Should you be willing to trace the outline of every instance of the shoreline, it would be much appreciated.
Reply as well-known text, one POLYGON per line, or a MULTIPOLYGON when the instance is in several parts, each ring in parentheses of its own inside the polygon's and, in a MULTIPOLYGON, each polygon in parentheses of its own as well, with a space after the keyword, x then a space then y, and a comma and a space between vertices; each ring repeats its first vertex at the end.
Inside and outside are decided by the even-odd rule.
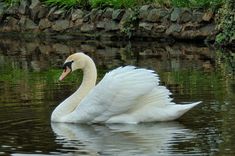
POLYGON ((75 37, 83 36, 93 38, 99 38, 116 40, 163 40, 172 42, 173 41, 200 41, 214 43, 216 34, 217 34, 215 19, 215 12, 204 10, 196 10, 185 8, 168 8, 156 7, 149 5, 145 5, 135 10, 129 9, 115 9, 111 8, 99 9, 93 9, 89 11, 78 9, 68 11, 55 8, 57 7, 49 8, 39 1, 32 1, 31 5, 22 0, 19 6, 13 6, 2 11, 0 11, 0 33, 9 32, 42 34, 50 36, 61 35, 66 35, 75 37))

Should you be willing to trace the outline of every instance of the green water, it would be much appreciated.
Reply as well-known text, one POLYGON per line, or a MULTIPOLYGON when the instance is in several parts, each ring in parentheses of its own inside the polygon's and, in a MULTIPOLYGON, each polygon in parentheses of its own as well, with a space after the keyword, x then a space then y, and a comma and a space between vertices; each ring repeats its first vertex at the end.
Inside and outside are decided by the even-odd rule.
POLYGON ((235 54, 229 51, 223 54, 219 51, 200 45, 180 43, 172 45, 154 42, 109 42, 70 40, 24 40, 17 38, 5 38, 0 40, 0 155, 97 155, 174 155, 235 155, 235 87, 234 75, 235 65, 235 54), (84 51, 93 58, 98 68, 98 80, 102 78, 105 72, 123 65, 134 65, 155 70, 161 78, 161 83, 167 86, 173 94, 174 101, 180 103, 195 101, 203 101, 203 103, 193 109, 178 120, 173 122, 140 124, 136 125, 100 125, 56 124, 50 124, 50 115, 54 108, 78 87, 82 77, 82 72, 75 72, 63 82, 58 82, 58 77, 62 71, 60 67, 67 56, 77 51, 84 51))

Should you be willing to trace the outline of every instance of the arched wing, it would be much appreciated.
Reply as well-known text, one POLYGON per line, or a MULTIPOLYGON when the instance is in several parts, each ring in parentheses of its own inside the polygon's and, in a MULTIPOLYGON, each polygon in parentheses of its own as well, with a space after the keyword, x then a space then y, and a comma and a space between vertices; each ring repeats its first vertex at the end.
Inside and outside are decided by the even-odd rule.
POLYGON ((121 114, 126 112, 136 104, 136 99, 148 93, 155 87, 159 84, 159 79, 157 75, 154 71, 133 67, 135 66, 127 66, 125 67, 120 67, 106 74, 102 80, 97 84, 81 102, 74 112, 70 114, 73 116, 74 114, 74 122, 104 122, 113 116, 121 114))

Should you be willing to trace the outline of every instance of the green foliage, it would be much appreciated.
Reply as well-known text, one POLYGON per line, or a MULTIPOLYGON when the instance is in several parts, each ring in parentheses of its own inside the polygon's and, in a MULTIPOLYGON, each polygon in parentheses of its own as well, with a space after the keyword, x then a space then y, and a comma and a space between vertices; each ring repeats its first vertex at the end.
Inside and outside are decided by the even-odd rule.
POLYGON ((171 4, 172 6, 181 7, 197 8, 210 8, 214 9, 217 8, 223 4, 223 0, 171 0, 171 4))
POLYGON ((44 3, 50 6, 58 6, 60 8, 77 8, 75 7, 82 8, 86 8, 89 4, 87 0, 43 0, 44 3))
POLYGON ((60 7, 68 7, 69 8, 77 5, 78 3, 78 1, 76 0, 46 0, 46 2, 45 0, 46 4, 51 5, 51 6, 56 5, 60 7))
POLYGON ((208 8, 208 7, 213 9, 217 8, 223 4, 223 0, 90 0, 90 3, 92 7, 105 7, 107 6, 117 8, 133 8, 133 7, 151 3, 152 4, 156 4, 164 6, 184 7, 195 8, 208 8))
POLYGON ((136 29, 136 28, 138 25, 139 21, 138 17, 139 13, 139 10, 138 9, 134 9, 131 15, 129 16, 128 17, 124 22, 123 20, 122 27, 121 31, 124 33, 130 38, 132 37, 133 33, 136 29))
POLYGON ((132 8, 139 5, 145 4, 151 2, 153 2, 153 0, 89 0, 90 4, 93 8, 100 7, 106 7, 121 8, 132 8))
POLYGON ((5 3, 8 7, 13 6, 17 4, 19 4, 20 0, 3 0, 4 3, 5 1, 5 3))
MULTIPOLYGON (((41 1, 50 6, 57 6, 61 8, 78 8, 76 7, 82 8, 86 8, 93 7, 91 8, 104 7, 123 8, 131 8, 142 5, 149 4, 159 4, 157 5, 172 7, 170 6, 179 7, 184 7, 195 8, 193 7, 200 8, 216 8, 222 4, 224 0, 41 0, 41 1)), ((9 6, 11 6, 16 4, 20 2, 20 0, 2 0, 9 6)))
POLYGON ((235 2, 232 0, 227 0, 225 5, 219 10, 218 17, 218 21, 217 19, 218 25, 217 29, 221 30, 221 31, 216 37, 216 43, 219 45, 225 45, 225 46, 230 44, 231 42, 235 40, 235 13, 234 15, 235 9, 235 2))
POLYGON ((91 6, 94 7, 104 7, 111 6, 111 5, 110 1, 112 0, 102 1, 104 0, 89 0, 89 3, 91 3, 91 6))

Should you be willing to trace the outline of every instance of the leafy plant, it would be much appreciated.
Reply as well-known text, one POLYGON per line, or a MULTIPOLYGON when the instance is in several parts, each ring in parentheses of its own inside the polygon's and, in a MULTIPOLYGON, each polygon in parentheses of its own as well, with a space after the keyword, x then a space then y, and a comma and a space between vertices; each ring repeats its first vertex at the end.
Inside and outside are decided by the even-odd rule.
POLYGON ((227 0, 225 5, 219 10, 218 17, 218 21, 217 19, 218 24, 217 29, 222 31, 216 36, 216 43, 219 45, 227 45, 231 43, 231 42, 235 40, 235 13, 234 15, 235 9, 235 2, 232 0, 227 0))
POLYGON ((136 28, 139 22, 138 14, 139 16, 139 11, 138 9, 134 9, 132 14, 124 21, 123 22, 121 31, 126 34, 129 38, 131 38, 133 34, 133 32, 136 28))

